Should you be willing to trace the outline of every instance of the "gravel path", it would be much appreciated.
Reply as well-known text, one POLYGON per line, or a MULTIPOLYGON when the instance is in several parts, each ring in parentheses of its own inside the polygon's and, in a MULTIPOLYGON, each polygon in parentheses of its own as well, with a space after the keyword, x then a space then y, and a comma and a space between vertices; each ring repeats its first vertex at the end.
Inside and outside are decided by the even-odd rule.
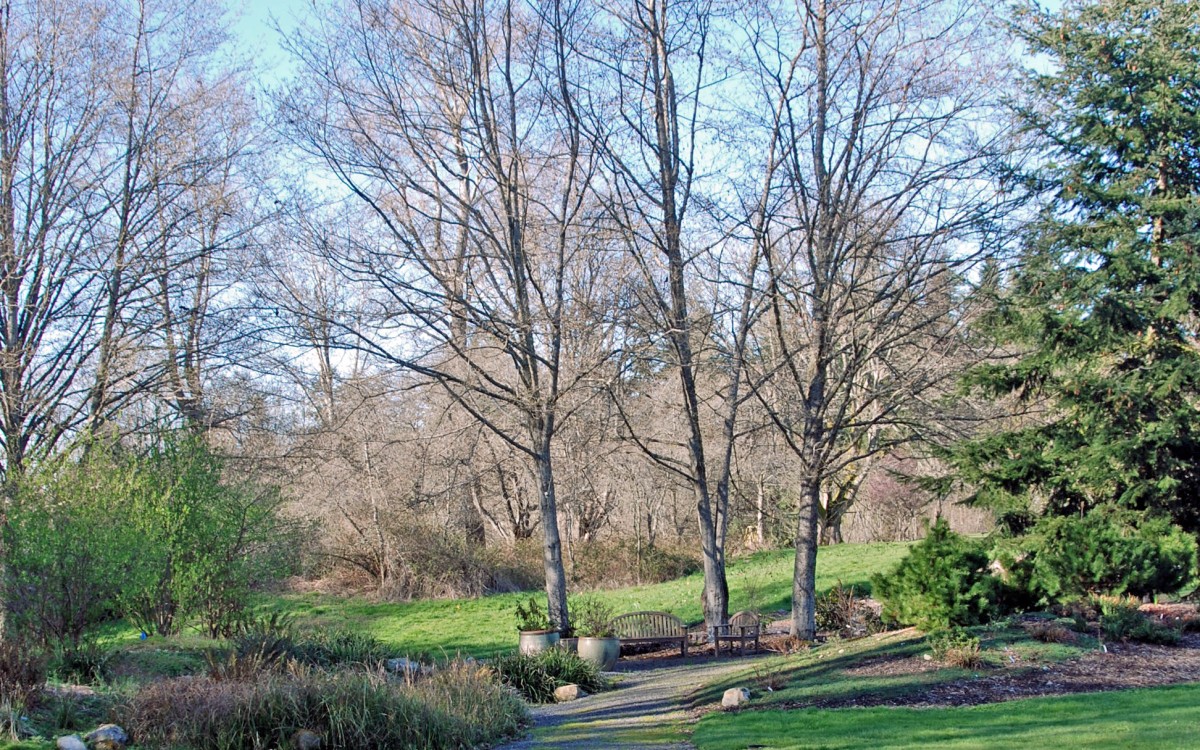
POLYGON ((692 746, 664 729, 689 719, 689 697, 695 690, 720 679, 729 673, 745 669, 761 656, 715 660, 710 657, 704 660, 676 661, 672 666, 662 666, 662 662, 624 662, 619 665, 620 672, 610 674, 616 681, 616 689, 571 702, 534 707, 534 734, 526 739, 503 746, 499 750, 581 750, 619 747, 634 750, 683 750, 692 746))

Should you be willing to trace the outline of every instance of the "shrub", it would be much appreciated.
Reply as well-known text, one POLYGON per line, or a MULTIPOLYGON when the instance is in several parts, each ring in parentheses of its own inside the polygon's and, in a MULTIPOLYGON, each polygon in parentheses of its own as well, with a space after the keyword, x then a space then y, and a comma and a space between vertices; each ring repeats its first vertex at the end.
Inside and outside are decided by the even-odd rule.
POLYGON ((1177 591, 1194 578, 1197 562, 1196 540, 1166 519, 1109 506, 1100 506, 1083 517, 1046 517, 1036 526, 1034 534, 1038 547, 1033 566, 1032 584, 1052 599, 1061 600, 1097 594, 1142 596, 1177 591))
POLYGON ((967 669, 979 668, 983 662, 980 651, 980 640, 962 628, 949 628, 932 631, 926 638, 934 658, 949 665, 967 669))
POLYGON ((35 705, 45 686, 47 675, 47 660, 40 652, 23 643, 7 639, 0 642, 0 704, 12 707, 30 708, 35 705))
POLYGON ((554 692, 557 687, 568 684, 576 684, 590 692, 597 692, 608 687, 597 666, 582 659, 576 654, 565 649, 554 648, 534 654, 513 653, 493 659, 490 664, 503 684, 510 686, 532 703, 546 703, 554 700, 554 692))
POLYGON ((840 581, 836 586, 818 595, 816 601, 816 623, 819 630, 836 633, 842 637, 859 637, 880 631, 883 625, 879 615, 857 596, 853 587, 844 587, 840 581))
POLYGON ((167 438, 162 446, 145 455, 133 455, 119 446, 96 442, 44 465, 18 483, 9 520, 7 587, 14 624, 42 644, 65 652, 80 648, 96 625, 124 615, 147 633, 173 634, 187 618, 198 617, 211 636, 229 635, 242 614, 253 583, 283 576, 295 548, 293 529, 276 511, 281 501, 275 489, 223 482, 221 462, 199 440, 167 438))
POLYGON ((929 529, 925 539, 914 546, 893 572, 872 577, 872 592, 883 604, 883 616, 885 620, 932 630, 957 625, 974 625, 999 613, 1000 581, 989 574, 987 567, 989 560, 982 543, 967 539, 951 531, 947 522, 940 517, 929 529))
POLYGON ((228 679, 245 679, 263 670, 286 668, 293 664, 329 669, 346 666, 377 667, 388 658, 391 651, 379 641, 371 636, 338 628, 314 631, 298 631, 292 627, 290 619, 272 617, 251 623, 244 632, 231 639, 232 651, 223 656, 217 656, 209 660, 210 676, 228 679))
POLYGON ((1139 611, 1135 601, 1107 597, 1100 600, 1100 630, 1108 641, 1130 641, 1162 645, 1175 645, 1182 639, 1179 630, 1152 620, 1139 611))
POLYGON ((672 549, 658 545, 643 544, 639 545, 629 540, 601 540, 577 544, 571 552, 571 580, 582 588, 611 587, 659 583, 680 578, 700 570, 700 561, 689 548, 672 549))
POLYGON ((289 676, 265 675, 254 681, 231 683, 202 678, 184 677, 150 684, 135 694, 130 707, 130 727, 142 746, 149 748, 189 747, 198 750, 257 750, 261 748, 290 746, 290 737, 303 728, 320 735, 323 749, 382 750, 386 748, 460 748, 489 744, 516 733, 529 717, 521 700, 497 683, 488 670, 459 663, 445 668, 427 679, 408 686, 389 681, 380 674, 363 671, 338 672, 310 671, 289 676))
POLYGON ((1022 624, 1024 629, 1033 639, 1047 643, 1072 643, 1077 639, 1074 630, 1074 621, 1070 625, 1058 620, 1038 620, 1022 624))
POLYGON ((86 684, 103 683, 110 676, 109 667, 113 657, 112 652, 91 641, 85 641, 75 646, 59 646, 55 648, 50 663, 50 672, 56 679, 66 682, 86 684))

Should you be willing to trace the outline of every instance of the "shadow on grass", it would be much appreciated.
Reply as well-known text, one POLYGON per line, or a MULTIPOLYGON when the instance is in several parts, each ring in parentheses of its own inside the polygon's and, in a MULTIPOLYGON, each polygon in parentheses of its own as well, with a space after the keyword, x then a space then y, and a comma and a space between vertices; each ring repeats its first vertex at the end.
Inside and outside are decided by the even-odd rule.
POLYGON ((700 750, 731 750, 743 748, 824 748, 832 750, 903 748, 911 747, 1024 749, 1033 747, 1110 748, 1168 748, 1198 747, 1194 729, 1200 721, 1200 684, 1104 693, 1029 699, 967 707, 934 709, 890 708, 742 712, 737 714, 712 714, 701 721, 692 739, 700 750))

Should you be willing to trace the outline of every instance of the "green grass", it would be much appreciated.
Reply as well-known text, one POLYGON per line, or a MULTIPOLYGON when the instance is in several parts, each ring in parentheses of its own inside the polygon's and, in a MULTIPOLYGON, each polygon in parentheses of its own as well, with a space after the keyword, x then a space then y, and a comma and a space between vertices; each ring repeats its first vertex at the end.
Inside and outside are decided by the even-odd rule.
POLYGON ((776 749, 799 748, 830 750, 916 748, 1022 750, 1037 747, 1061 747, 1103 749, 1200 748, 1196 727, 1200 724, 1200 685, 1192 685, 1023 700, 969 707, 937 709, 888 708, 779 711, 745 711, 734 714, 710 714, 699 723, 691 740, 701 750, 740 750, 747 747, 776 749))
MULTIPOLYGON (((265 611, 284 611, 294 616, 298 625, 317 627, 342 627, 372 635, 402 653, 438 657, 458 654, 485 657, 513 649, 517 641, 512 609, 522 594, 498 595, 472 599, 382 603, 362 599, 308 594, 266 598, 259 607, 265 611)), ((787 550, 765 552, 731 561, 728 576, 731 594, 730 611, 751 607, 767 612, 790 608, 793 553, 787 550)), ((840 582, 868 589, 870 575, 892 568, 910 546, 903 543, 879 543, 863 545, 840 545, 819 551, 817 588, 822 591, 840 582)), ((620 613, 638 610, 666 610, 691 623, 702 620, 700 573, 669 582, 597 593, 596 597, 620 613)))

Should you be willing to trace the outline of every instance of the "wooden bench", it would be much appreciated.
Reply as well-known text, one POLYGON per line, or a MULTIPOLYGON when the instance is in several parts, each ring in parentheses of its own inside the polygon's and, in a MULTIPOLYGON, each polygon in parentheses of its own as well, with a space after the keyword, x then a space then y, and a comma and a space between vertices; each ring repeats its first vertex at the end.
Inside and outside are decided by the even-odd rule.
POLYGON ((739 611, 731 616, 726 624, 717 626, 715 633, 715 656, 719 658, 722 644, 727 642, 731 655, 734 643, 739 643, 742 655, 746 654, 746 644, 752 641, 756 652, 759 647, 759 641, 761 629, 761 621, 758 614, 750 611, 739 611))
POLYGON ((666 612, 654 611, 640 611, 621 615, 613 619, 610 623, 614 635, 620 639, 621 644, 679 643, 681 650, 681 656, 686 656, 689 636, 685 624, 677 617, 666 612))

